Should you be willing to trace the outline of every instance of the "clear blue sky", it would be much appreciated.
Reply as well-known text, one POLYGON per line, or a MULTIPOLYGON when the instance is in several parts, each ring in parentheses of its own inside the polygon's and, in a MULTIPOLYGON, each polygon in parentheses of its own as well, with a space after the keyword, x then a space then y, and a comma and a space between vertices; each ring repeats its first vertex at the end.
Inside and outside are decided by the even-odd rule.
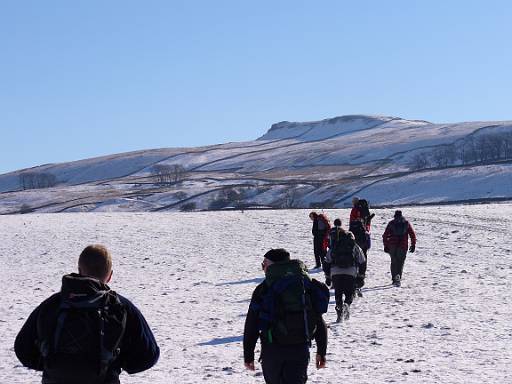
POLYGON ((315 120, 347 114, 380 114, 442 122, 481 120, 512 120, 512 1, 435 0, 281 1, 107 0, 0 0, 0 173, 50 162, 61 162, 140 149, 181 146, 193 146, 254 139, 262 135, 274 122, 315 120))

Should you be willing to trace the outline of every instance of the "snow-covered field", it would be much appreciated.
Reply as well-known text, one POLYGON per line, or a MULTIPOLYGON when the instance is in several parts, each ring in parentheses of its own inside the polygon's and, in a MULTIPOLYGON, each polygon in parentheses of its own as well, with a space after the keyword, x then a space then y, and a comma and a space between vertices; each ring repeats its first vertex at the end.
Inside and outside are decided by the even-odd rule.
MULTIPOLYGON (((295 257, 313 264, 312 245, 308 210, 274 211, 176 213, 84 213, 0 216, 0 261, 3 278, 0 300, 0 383, 38 383, 39 375, 20 366, 13 352, 14 338, 30 311, 45 298, 59 289, 61 275, 76 270, 77 256, 88 243, 102 243, 112 250, 114 261, 114 275, 111 287, 134 301, 145 315, 161 347, 161 360, 152 370, 133 376, 122 374, 122 383, 263 383, 260 369, 254 374, 243 369, 241 341, 244 321, 251 293, 262 277, 260 264, 263 253, 273 247, 285 247, 295 257)), ((310 383, 512 383, 512 238, 512 204, 489 205, 404 208, 404 214, 414 225, 418 238, 417 252, 407 256, 402 289, 389 287, 389 257, 383 253, 380 238, 386 222, 392 218, 392 210, 377 210, 373 228, 373 247, 369 256, 369 275, 363 298, 354 301, 351 320, 341 325, 332 324, 335 317, 332 298, 329 312, 325 317, 329 325, 328 368, 318 371, 310 365, 310 383)), ((339 216, 345 223, 349 210, 327 210, 331 220, 339 216)), ((321 278, 317 271, 311 275, 321 278)))

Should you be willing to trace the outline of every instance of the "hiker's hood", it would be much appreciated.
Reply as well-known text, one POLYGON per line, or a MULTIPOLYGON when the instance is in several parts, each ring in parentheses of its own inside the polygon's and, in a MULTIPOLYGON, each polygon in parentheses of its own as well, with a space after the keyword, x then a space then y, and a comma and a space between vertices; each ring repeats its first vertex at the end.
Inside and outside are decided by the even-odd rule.
POLYGON ((63 276, 62 280, 61 295, 62 299, 68 301, 77 301, 90 300, 102 296, 111 289, 105 284, 94 278, 73 273, 63 276))
POLYGON ((301 260, 288 260, 271 264, 267 269, 265 275, 265 280, 268 285, 272 285, 275 281, 283 277, 297 275, 308 276, 307 268, 301 260))

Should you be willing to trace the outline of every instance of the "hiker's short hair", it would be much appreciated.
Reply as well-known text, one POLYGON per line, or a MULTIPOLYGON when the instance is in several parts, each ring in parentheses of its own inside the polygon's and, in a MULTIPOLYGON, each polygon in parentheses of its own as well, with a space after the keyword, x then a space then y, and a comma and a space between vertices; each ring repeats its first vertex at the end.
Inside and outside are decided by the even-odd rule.
POLYGON ((112 269, 112 259, 110 253, 104 245, 94 244, 86 247, 79 256, 78 266, 81 274, 103 280, 108 278, 112 269))
POLYGON ((263 257, 273 262, 277 262, 288 261, 290 260, 290 256, 289 252, 282 248, 278 248, 280 249, 272 249, 267 252, 263 257))

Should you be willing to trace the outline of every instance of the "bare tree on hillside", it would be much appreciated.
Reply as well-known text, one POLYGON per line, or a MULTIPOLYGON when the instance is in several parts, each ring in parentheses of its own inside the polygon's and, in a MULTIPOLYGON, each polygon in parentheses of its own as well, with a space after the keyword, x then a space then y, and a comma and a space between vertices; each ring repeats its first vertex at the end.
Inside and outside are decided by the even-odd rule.
POLYGON ((50 173, 40 172, 24 172, 19 175, 19 184, 23 190, 29 189, 33 189, 48 188, 55 186, 57 184, 57 180, 56 176, 50 173))
POLYGON ((172 181, 172 168, 168 165, 161 164, 157 164, 152 167, 152 174, 155 180, 158 184, 170 184, 172 181))
POLYGON ((446 167, 449 165, 454 164, 457 158, 457 153, 455 147, 452 145, 446 145, 448 146, 443 146, 435 149, 432 153, 432 159, 434 163, 437 167, 446 167))
POLYGON ((284 194, 283 200, 281 204, 283 208, 295 208, 297 204, 298 197, 298 193, 296 189, 297 188, 292 187, 288 188, 284 194))
POLYGON ((462 164, 469 164, 473 163, 477 161, 477 154, 475 142, 473 135, 464 139, 464 140, 461 147, 459 155, 462 164))
POLYGON ((430 163, 429 157, 426 153, 422 152, 414 155, 411 160, 410 167, 414 170, 419 170, 428 168, 430 163))
POLYGON ((504 159, 508 159, 512 158, 512 132, 507 132, 503 134, 503 145, 504 159))
POLYGON ((489 134, 491 135, 487 135, 487 145, 489 153, 489 156, 491 160, 498 160, 502 158, 503 146, 504 142, 503 141, 504 135, 498 134, 489 134))
POLYGON ((182 165, 178 164, 174 164, 176 165, 172 165, 172 178, 174 183, 178 183, 182 181, 186 176, 186 172, 185 168, 182 165))

